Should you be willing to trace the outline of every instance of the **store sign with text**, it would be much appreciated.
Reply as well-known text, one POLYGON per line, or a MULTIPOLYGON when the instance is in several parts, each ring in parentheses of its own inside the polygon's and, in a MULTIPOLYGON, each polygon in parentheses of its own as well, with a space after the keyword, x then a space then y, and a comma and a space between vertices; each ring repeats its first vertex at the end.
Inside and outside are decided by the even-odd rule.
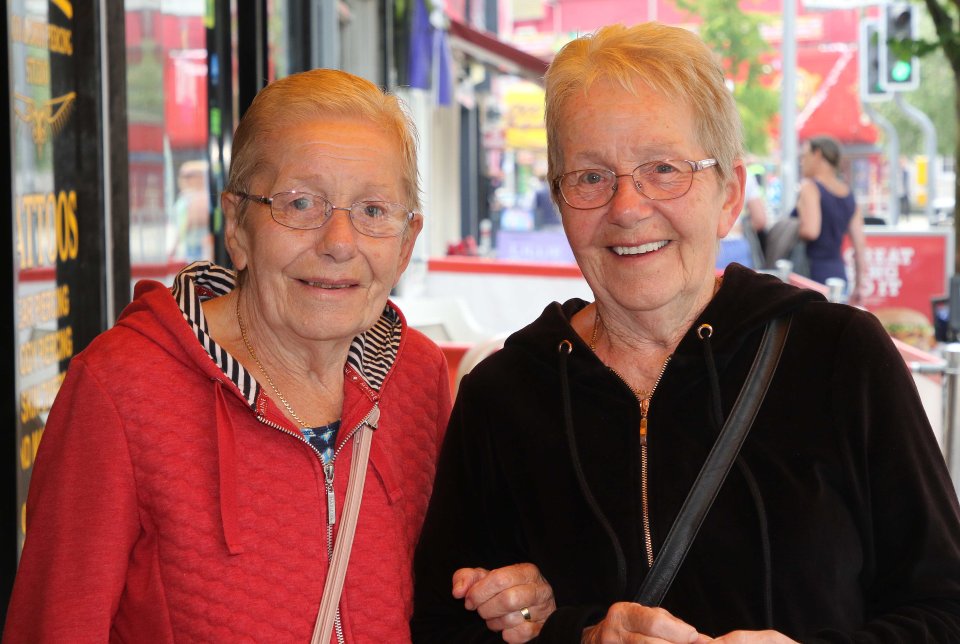
MULTIPOLYGON (((80 135, 80 117, 87 116, 100 105, 90 71, 98 66, 87 57, 90 46, 79 52, 77 37, 97 39, 97 29, 77 24, 72 0, 29 1, 15 0, 7 4, 10 62, 7 79, 11 90, 13 186, 13 236, 15 329, 17 350, 13 363, 17 394, 16 439, 18 443, 18 507, 17 528, 21 547, 26 528, 26 495, 35 458, 43 436, 46 419, 72 356, 92 338, 101 323, 102 285, 88 278, 85 267, 102 265, 102 247, 82 241, 85 227, 98 227, 103 216, 95 198, 102 190, 94 179, 99 157, 97 136, 80 135)), ((97 12, 85 11, 92 20, 97 12)))
MULTIPOLYGON (((944 229, 936 229, 922 232, 885 230, 872 231, 868 229, 866 233, 866 248, 862 289, 865 307, 869 310, 890 307, 911 308, 923 314, 932 321, 932 299, 942 297, 947 293, 949 268, 953 263, 953 242, 951 231, 944 229)), ((854 268, 852 248, 847 238, 842 249, 847 267, 847 274, 852 277, 854 268)))

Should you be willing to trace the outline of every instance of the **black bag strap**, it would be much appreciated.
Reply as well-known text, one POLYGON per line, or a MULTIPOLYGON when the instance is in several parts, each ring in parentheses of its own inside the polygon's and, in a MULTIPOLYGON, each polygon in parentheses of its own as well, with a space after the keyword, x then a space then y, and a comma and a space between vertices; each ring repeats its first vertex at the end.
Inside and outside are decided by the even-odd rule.
POLYGON ((765 395, 780 358, 790 325, 790 317, 772 319, 766 326, 761 343, 746 380, 733 407, 666 537, 660 553, 645 578, 635 601, 646 606, 659 606, 667 592, 717 494, 745 440, 765 395))

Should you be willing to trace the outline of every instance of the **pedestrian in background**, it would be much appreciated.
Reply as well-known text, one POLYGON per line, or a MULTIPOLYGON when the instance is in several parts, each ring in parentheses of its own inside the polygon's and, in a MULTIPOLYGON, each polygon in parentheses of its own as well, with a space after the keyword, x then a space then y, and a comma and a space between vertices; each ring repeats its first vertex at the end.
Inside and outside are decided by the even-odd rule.
POLYGON ((839 143, 830 137, 818 136, 803 143, 800 159, 800 166, 802 177, 797 204, 790 216, 799 218, 798 236, 805 244, 810 278, 825 285, 828 278, 840 278, 847 284, 847 301, 853 305, 861 302, 865 255, 864 222, 851 189, 839 176, 841 149, 839 143), (849 283, 845 262, 841 252, 842 241, 848 233, 852 244, 854 265, 853 284, 849 283))

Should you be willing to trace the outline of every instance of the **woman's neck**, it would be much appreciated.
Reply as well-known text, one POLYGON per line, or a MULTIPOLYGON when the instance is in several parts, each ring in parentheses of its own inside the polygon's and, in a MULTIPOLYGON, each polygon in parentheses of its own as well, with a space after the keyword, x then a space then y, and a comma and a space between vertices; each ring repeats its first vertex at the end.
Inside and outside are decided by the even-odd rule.
POLYGON ((239 289, 226 295, 203 302, 203 309, 212 339, 242 364, 257 380, 268 394, 281 409, 294 409, 296 417, 312 426, 325 424, 338 419, 342 411, 343 387, 343 371, 352 338, 335 341, 305 341, 288 333, 271 328, 256 312, 244 307, 244 302, 238 301, 239 289))
POLYGON ((688 299, 678 297, 667 305, 654 311, 631 312, 625 310, 615 304, 599 301, 577 313, 573 321, 574 328, 593 349, 602 361, 616 370, 633 386, 644 390, 658 377, 666 360, 675 350, 689 329, 709 303, 719 286, 719 281, 711 278, 695 296, 688 299))

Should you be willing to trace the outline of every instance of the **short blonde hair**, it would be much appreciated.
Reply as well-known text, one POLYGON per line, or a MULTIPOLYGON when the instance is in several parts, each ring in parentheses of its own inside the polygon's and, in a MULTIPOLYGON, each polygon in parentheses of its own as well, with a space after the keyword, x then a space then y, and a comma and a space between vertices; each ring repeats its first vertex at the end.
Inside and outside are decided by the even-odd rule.
POLYGON ((567 101, 576 94, 585 94, 596 81, 605 80, 617 82, 627 91, 636 93, 635 84, 638 80, 671 100, 685 102, 693 112, 696 138, 706 151, 718 161, 718 176, 721 181, 732 176, 734 163, 744 155, 742 125, 732 93, 726 86, 723 70, 717 58, 699 37, 686 29, 649 22, 631 27, 612 25, 572 41, 562 48, 551 64, 545 76, 545 116, 548 144, 549 177, 552 182, 562 173, 563 161, 557 136, 563 123, 563 109, 567 101))
POLYGON ((406 206, 417 212, 421 211, 420 190, 416 152, 417 142, 415 126, 400 100, 394 95, 383 91, 366 79, 336 69, 316 69, 291 75, 272 82, 259 92, 241 119, 233 138, 231 167, 226 192, 248 192, 250 180, 270 161, 263 156, 261 142, 270 140, 272 134, 287 131, 305 122, 327 118, 341 118, 365 120, 380 126, 389 134, 395 135, 401 150, 401 181, 406 206))

